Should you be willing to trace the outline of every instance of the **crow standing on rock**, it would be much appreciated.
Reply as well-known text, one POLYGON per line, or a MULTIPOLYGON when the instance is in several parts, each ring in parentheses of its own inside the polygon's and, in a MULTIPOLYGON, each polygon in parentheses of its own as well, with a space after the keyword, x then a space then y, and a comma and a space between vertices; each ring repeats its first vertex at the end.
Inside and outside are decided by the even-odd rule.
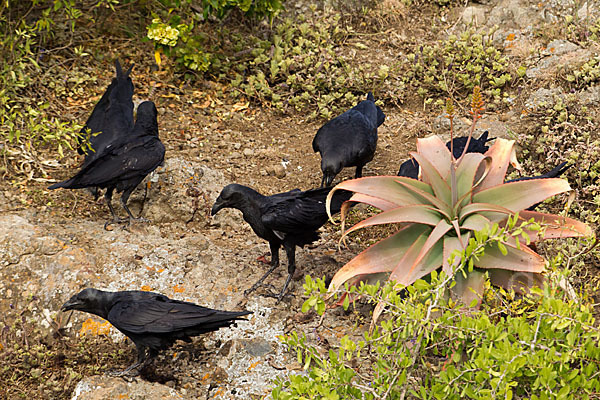
MULTIPOLYGON (((157 110, 153 102, 145 101, 138 106, 137 117, 134 127, 121 139, 107 147, 102 154, 91 161, 84 164, 79 172, 71 179, 52 185, 48 189, 64 188, 73 189, 92 187, 106 188, 105 199, 113 217, 113 223, 144 219, 134 217, 126 204, 130 195, 141 181, 164 162, 165 148, 158 136, 157 110), (123 192, 120 202, 130 218, 122 221, 117 217, 111 203, 112 195, 115 189, 119 192, 123 192)), ((110 223, 106 222, 105 228, 110 223)))
MULTIPOLYGON (((279 249, 282 245, 286 252, 288 260, 288 275, 283 288, 278 295, 270 294, 281 301, 295 271, 295 252, 296 246, 302 247, 315 241, 319 238, 318 229, 327 222, 328 218, 325 206, 327 196, 331 190, 331 187, 302 191, 298 189, 269 196, 264 196, 253 189, 239 184, 230 184, 223 189, 213 206, 211 212, 213 216, 220 210, 224 208, 235 208, 242 212, 244 220, 249 223, 254 232, 261 238, 268 241, 272 255, 271 268, 244 294, 246 295, 263 285, 263 281, 279 264, 279 249)), ((352 193, 344 190, 339 190, 334 193, 331 203, 331 210, 332 214, 339 212, 343 203, 351 198, 352 193)))
POLYGON ((382 110, 376 104, 372 93, 368 93, 367 98, 354 107, 329 121, 320 128, 314 138, 312 144, 314 152, 319 152, 322 158, 321 165, 323 175, 321 187, 331 185, 336 175, 345 167, 356 166, 355 178, 362 177, 362 169, 364 165, 373 159, 377 142, 377 128, 385 121, 385 116, 382 110))
POLYGON ((162 350, 172 346, 177 339, 191 342, 191 337, 218 330, 223 327, 228 327, 242 317, 252 313, 248 311, 221 311, 204 307, 188 302, 174 300, 157 293, 141 291, 129 291, 111 292, 88 288, 71 297, 61 308, 62 311, 75 310, 83 311, 94 314, 109 321, 116 328, 133 341, 138 353, 137 362, 122 371, 111 374, 115 376, 136 375, 162 350))

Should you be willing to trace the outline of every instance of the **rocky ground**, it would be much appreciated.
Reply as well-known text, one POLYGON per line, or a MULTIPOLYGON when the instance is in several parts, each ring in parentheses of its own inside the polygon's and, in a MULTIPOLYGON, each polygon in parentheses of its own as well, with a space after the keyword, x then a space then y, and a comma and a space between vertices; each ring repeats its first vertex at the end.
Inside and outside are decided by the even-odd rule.
MULTIPOLYGON (((8 385, 0 384, 0 397, 96 399, 117 398, 142 399, 266 398, 274 378, 303 371, 294 354, 289 354, 278 338, 293 329, 305 332, 310 340, 320 343, 324 351, 344 334, 359 335, 368 319, 368 310, 330 312, 320 326, 317 316, 301 314, 303 275, 330 276, 372 239, 352 240, 348 249, 338 250, 339 228, 326 224, 319 242, 297 252, 298 269, 290 291, 293 295, 280 303, 254 293, 246 299, 242 294, 267 268, 256 259, 268 251, 267 244, 255 236, 237 211, 224 210, 212 219, 208 210, 224 185, 234 182, 251 186, 265 194, 317 186, 321 179, 319 155, 312 153, 311 141, 321 122, 306 121, 303 115, 285 115, 244 103, 232 103, 215 97, 216 88, 209 82, 197 87, 174 87, 148 64, 137 62, 133 75, 138 100, 151 94, 159 107, 160 135, 167 148, 166 162, 131 196, 131 209, 152 222, 105 230, 103 226, 109 215, 105 204, 97 203, 84 191, 46 191, 47 179, 28 179, 26 174, 10 177, 0 184, 0 314, 2 318, 0 341, 0 367, 8 385), (254 315, 234 328, 197 338, 193 344, 179 344, 164 353, 137 378, 130 381, 106 376, 105 371, 123 368, 134 360, 135 349, 114 329, 84 313, 59 313, 60 305, 84 286, 115 290, 150 290, 215 308, 252 311, 254 315)), ((567 6, 583 21, 598 13, 598 4, 566 1, 534 2, 506 0, 465 3, 429 18, 429 23, 445 24, 450 32, 471 24, 482 30, 497 24, 496 40, 503 41, 508 54, 539 47, 537 59, 528 59, 527 84, 512 93, 509 107, 484 116, 476 131, 490 130, 490 136, 514 138, 528 126, 523 117, 569 94, 549 78, 566 65, 577 64, 597 54, 597 44, 584 48, 563 39, 546 40, 538 32, 557 23, 567 6)), ((423 112, 422 103, 408 101, 405 107, 385 106, 387 118, 380 130, 377 154, 364 171, 365 175, 395 174, 401 162, 414 148, 415 138, 435 133, 447 135, 448 121, 441 113, 423 112)), ((57 163, 48 158, 43 166, 55 182, 72 174, 81 160, 72 155, 57 163)), ((600 112, 600 88, 592 86, 578 93, 580 103, 600 112)), ((97 90, 98 97, 112 76, 111 64, 105 63, 97 90)), ((66 117, 83 121, 97 96, 66 117)), ((281 266, 268 280, 277 287, 282 287, 287 270, 281 266)), ((398 24, 386 27, 390 41, 397 32, 405 32, 400 15, 398 24)), ((346 169, 337 179, 351 177, 354 170, 346 169)), ((465 118, 457 121, 459 130, 471 123, 465 118)))

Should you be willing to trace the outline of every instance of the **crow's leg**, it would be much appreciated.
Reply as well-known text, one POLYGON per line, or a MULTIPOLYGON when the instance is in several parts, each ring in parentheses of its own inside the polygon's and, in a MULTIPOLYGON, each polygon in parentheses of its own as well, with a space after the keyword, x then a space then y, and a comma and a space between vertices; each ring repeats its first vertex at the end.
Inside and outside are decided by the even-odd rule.
POLYGON ((294 274, 296 268, 295 261, 295 244, 284 243, 284 246, 288 260, 288 275, 281 291, 279 294, 267 294, 266 297, 273 297, 277 298, 277 303, 279 303, 284 296, 294 274))
POLYGON ((141 217, 138 218, 134 217, 132 213, 127 206, 127 202, 131 194, 135 188, 135 186, 132 187, 127 189, 123 192, 123 193, 121 197, 121 203, 123 207, 129 216, 129 221, 148 222, 150 221, 146 219, 141 217))
POLYGON ((363 165, 360 165, 356 167, 355 176, 355 178, 361 178, 362 176, 362 171, 363 165))
POLYGON ((272 242, 269 243, 271 254, 271 266, 267 272, 254 284, 251 288, 244 291, 244 295, 247 296, 258 288, 264 285, 263 283, 266 278, 278 267, 279 263, 279 244, 272 242))
POLYGON ((157 350, 149 349, 145 346, 136 344, 136 348, 138 353, 137 361, 122 371, 113 371, 108 373, 108 375, 116 377, 122 377, 126 376, 131 377, 139 375, 140 371, 157 355, 157 350))
POLYGON ((108 226, 115 223, 120 223, 124 221, 124 220, 118 218, 112 205, 111 202, 114 187, 108 187, 104 196, 106 202, 108 206, 113 218, 112 221, 107 221, 104 226, 104 229, 107 230, 108 226))

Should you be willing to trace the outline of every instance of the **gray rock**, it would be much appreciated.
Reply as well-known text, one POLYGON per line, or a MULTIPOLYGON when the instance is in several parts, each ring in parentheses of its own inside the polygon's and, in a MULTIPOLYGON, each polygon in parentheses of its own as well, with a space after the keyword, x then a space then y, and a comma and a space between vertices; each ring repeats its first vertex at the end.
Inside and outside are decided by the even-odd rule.
POLYGON ((549 43, 543 54, 547 56, 541 59, 536 65, 527 69, 526 76, 531 79, 536 78, 544 78, 556 73, 557 70, 582 63, 588 60, 591 56, 591 52, 565 40, 556 40, 549 43))
POLYGON ((203 210, 194 214, 194 221, 200 221, 207 217, 206 209, 210 207, 226 183, 222 173, 211 169, 202 164, 178 158, 170 158, 165 161, 165 165, 154 174, 147 178, 138 188, 131 197, 129 204, 134 215, 138 215, 142 206, 146 185, 150 184, 146 200, 143 204, 142 216, 150 220, 154 223, 165 223, 177 221, 184 222, 189 220, 197 207, 203 210))
POLYGON ((551 107, 555 104, 555 96, 564 96, 563 90, 559 87, 551 88, 552 89, 541 88, 532 93, 525 103, 526 108, 531 111, 534 111, 540 108, 551 107))
POLYGON ((486 15, 487 7, 479 6, 470 6, 465 8, 465 9, 461 15, 461 21, 465 24, 472 24, 476 26, 485 24, 486 19, 486 15))
POLYGON ((262 338, 256 338, 242 341, 245 351, 252 356, 256 357, 260 357, 265 355, 273 351, 273 348, 269 342, 262 338))
POLYGON ((136 379, 131 382, 127 382, 120 378, 109 377, 105 376, 94 376, 85 378, 78 383, 73 393, 72 400, 94 400, 117 399, 140 400, 180 400, 185 398, 181 394, 172 388, 161 384, 148 382, 140 379, 136 379))
POLYGON ((254 150, 250 148, 245 148, 243 151, 244 156, 249 157, 253 156, 254 154, 254 150))

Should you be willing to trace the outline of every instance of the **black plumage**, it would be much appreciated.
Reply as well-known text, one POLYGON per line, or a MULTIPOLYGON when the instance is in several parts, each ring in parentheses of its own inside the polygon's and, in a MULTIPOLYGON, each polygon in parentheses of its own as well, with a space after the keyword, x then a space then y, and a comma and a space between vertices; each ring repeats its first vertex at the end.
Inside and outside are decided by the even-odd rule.
POLYGON ((124 375, 135 369, 141 370, 158 352, 173 345, 176 340, 191 341, 191 337, 217 330, 223 327, 227 327, 251 312, 245 311, 223 311, 211 309, 187 302, 170 299, 162 294, 142 291, 126 291, 112 292, 86 288, 69 299, 62 307, 61 311, 76 310, 83 311, 94 314, 109 321, 116 328, 133 341, 138 353, 137 362, 126 369, 113 375, 124 375))
MULTIPOLYGON (((467 149, 467 153, 478 153, 485 154, 489 148, 489 147, 486 143, 495 138, 488 138, 488 131, 486 131, 478 138, 471 138, 467 149)), ((397 175, 411 178, 418 179, 419 165, 417 161, 412 159, 410 159, 403 162, 401 165, 397 175)), ((446 143, 446 147, 453 152, 454 158, 459 158, 462 154, 467 144, 468 137, 457 137, 446 143), (452 151, 451 148, 451 142, 452 144, 452 151)))
POLYGON ((71 179, 52 185, 49 189, 63 188, 76 189, 91 187, 106 188, 105 198, 112 215, 114 222, 119 222, 111 203, 113 191, 122 192, 121 203, 130 219, 136 220, 126 204, 130 195, 138 184, 150 173, 156 169, 164 161, 165 148, 158 137, 157 111, 153 102, 147 101, 139 104, 135 126, 126 135, 123 140, 119 140, 106 148, 103 154, 89 162, 84 164, 80 171, 71 179))
POLYGON ((530 177, 526 176, 506 181, 505 183, 537 179, 556 178, 560 177, 567 169, 571 167, 571 164, 567 165, 567 162, 563 162, 555 167, 551 170, 543 174, 536 176, 530 177))
POLYGON ((329 121, 320 128, 314 138, 312 144, 314 152, 319 152, 322 158, 321 167, 323 174, 321 186, 330 186, 337 174, 345 167, 356 166, 355 177, 358 178, 362 176, 362 169, 364 165, 373 159, 377 142, 377 128, 386 120, 383 112, 375 103, 373 95, 369 93, 366 100, 362 101, 354 107, 329 121))
MULTIPOLYGON (((286 252, 288 260, 288 276, 282 290, 276 297, 281 300, 289 284, 295 270, 295 251, 296 245, 302 247, 317 240, 319 236, 317 231, 328 219, 325 206, 325 202, 331 187, 302 191, 298 189, 269 196, 264 196, 253 189, 239 184, 230 184, 223 189, 212 207, 211 214, 214 215, 223 208, 235 208, 242 212, 244 220, 249 223, 254 232, 261 238, 268 241, 272 256, 271 267, 258 282, 246 291, 246 295, 262 285, 263 280, 279 265, 279 249, 282 245, 286 252)), ((347 201, 352 196, 351 192, 340 190, 335 192, 332 198, 331 209, 332 214, 338 213, 343 202, 347 201)))
POLYGON ((80 146, 77 151, 81 154, 86 154, 83 166, 104 155, 106 151, 110 150, 111 146, 117 143, 132 129, 134 124, 133 115, 133 111, 134 105, 132 100, 134 88, 130 75, 133 65, 124 73, 118 60, 115 60, 116 77, 112 79, 110 84, 101 98, 95 106, 90 116, 82 129, 81 133, 85 134, 88 130, 91 135, 89 139, 91 150, 87 151, 80 146))

